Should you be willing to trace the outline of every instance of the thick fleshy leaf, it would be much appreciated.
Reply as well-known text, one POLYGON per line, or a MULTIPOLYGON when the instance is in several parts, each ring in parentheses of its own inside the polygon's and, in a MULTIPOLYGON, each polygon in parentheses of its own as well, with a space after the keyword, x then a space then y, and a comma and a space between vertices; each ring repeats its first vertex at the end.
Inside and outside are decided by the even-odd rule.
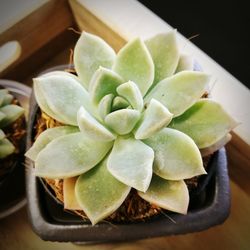
POLYGON ((188 55, 181 55, 179 59, 178 65, 176 71, 176 73, 183 71, 192 71, 194 66, 194 62, 193 57, 192 57, 188 55))
POLYGON ((51 178, 64 178, 73 177, 81 174, 87 171, 93 167, 101 161, 110 149, 113 143, 111 142, 104 142, 92 140, 82 132, 78 132, 73 134, 62 136, 54 140, 47 145, 38 155, 35 162, 35 172, 36 176, 51 178))
POLYGON ((0 140, 0 159, 2 159, 13 153, 15 151, 15 147, 13 145, 8 139, 4 138, 5 139, 0 140))
POLYGON ((2 105, 2 106, 11 104, 14 98, 13 95, 9 94, 7 94, 4 98, 2 105))
POLYGON ((158 101, 152 98, 141 120, 140 124, 137 129, 135 133, 135 138, 138 139, 145 139, 151 136, 169 124, 173 116, 168 110, 165 106, 158 101))
POLYGON ((79 110, 77 115, 78 125, 81 131, 85 133, 87 136, 93 140, 100 141, 111 141, 115 139, 116 137, 116 135, 112 133, 106 128, 98 121, 91 115, 86 111, 84 107, 81 107, 79 110))
POLYGON ((143 108, 143 98, 140 91, 138 87, 134 82, 130 81, 124 83, 117 88, 117 93, 128 101, 134 110, 135 109, 141 111, 143 108))
POLYGON ((133 129, 140 118, 140 112, 136 110, 128 109, 123 109, 112 112, 105 117, 105 121, 106 125, 118 134, 120 135, 124 135, 130 133, 133 129))
POLYGON ((8 90, 6 89, 0 89, 0 106, 1 106, 3 102, 5 97, 8 93, 8 90))
POLYGON ((203 167, 202 159, 198 148, 194 142, 190 137, 179 131, 169 128, 165 128, 150 138, 143 141, 152 148, 155 152, 154 165, 153 169, 155 173, 165 179, 170 180, 179 180, 191 178, 198 175, 205 174, 206 172, 203 167))
POLYGON ((124 97, 116 96, 113 101, 112 106, 112 111, 118 110, 121 109, 127 108, 129 105, 128 101, 123 98, 124 97))
POLYGON ((153 37, 146 41, 145 42, 146 45, 152 57, 155 66, 155 70, 154 85, 156 84, 167 77, 172 76, 175 71, 178 63, 179 57, 179 52, 177 43, 176 38, 176 32, 175 30, 168 33, 165 33, 159 34, 153 37))
POLYGON ((101 66, 107 68, 111 68, 114 62, 116 55, 114 51, 104 40, 97 36, 90 34, 84 31, 81 36, 77 42, 74 51, 74 64, 78 75, 81 80, 87 88, 91 79, 96 70, 101 66))
POLYGON ((175 212, 183 214, 186 214, 188 209, 189 201, 189 193, 186 185, 184 181, 183 180, 177 181, 172 181, 166 180, 158 176, 154 175, 151 182, 150 186, 146 193, 140 192, 138 192, 139 196, 145 200, 153 204, 165 209, 175 212))
POLYGON ((114 177, 110 173, 107 169, 107 161, 106 159, 93 169, 86 173, 80 176, 77 181, 75 189, 76 197, 79 204, 86 214, 91 221, 93 225, 112 214, 113 212, 117 210, 126 198, 130 191, 131 187, 124 184, 119 181, 114 177))
POLYGON ((35 141, 31 148, 26 152, 25 156, 29 158, 34 161, 35 161, 37 157, 41 150, 42 150, 52 141, 57 138, 65 135, 74 133, 79 132, 79 131, 78 127, 68 126, 59 126, 61 127, 50 128, 41 133, 35 141))
POLYGON ((3 112, 0 111, 0 124, 1 122, 6 116, 3 112))
POLYGON ((218 150, 223 147, 230 141, 232 137, 231 134, 228 134, 225 136, 217 142, 209 147, 201 149, 200 150, 202 156, 207 156, 212 154, 218 150))
POLYGON ((193 139, 196 144, 200 149, 208 147, 216 143, 231 131, 237 124, 223 108, 222 106, 214 101, 207 99, 202 99, 196 103, 182 115, 172 120, 169 126, 173 128, 181 131, 188 135, 193 139))
POLYGON ((150 93, 146 96, 145 101, 147 103, 153 98, 159 101, 168 108, 170 112, 174 114, 174 116, 179 116, 195 103, 203 94, 209 81, 209 76, 206 74, 201 72, 187 71, 183 71, 178 73, 171 77, 164 79, 153 88, 150 93))
POLYGON ((94 74, 89 86, 90 90, 91 97, 94 104, 97 105, 103 97, 107 95, 108 94, 112 94, 116 95, 116 89, 123 81, 123 79, 116 73, 108 69, 107 69, 100 67, 94 74))
POLYGON ((134 188, 140 191, 144 192, 148 189, 152 176, 152 168, 154 157, 154 151, 148 146, 141 141, 135 139, 131 137, 125 138, 120 137, 116 140, 113 148, 108 158, 108 169, 112 175, 125 184, 134 188))
POLYGON ((126 82, 130 80, 135 82, 138 86, 143 96, 146 93, 152 84, 154 79, 154 66, 153 61, 147 48, 141 39, 137 38, 137 39, 131 41, 126 44, 119 52, 116 59, 113 67, 114 71, 123 77, 126 82))
POLYGON ((9 104, 11 105, 7 105, 0 108, 0 112, 4 114, 5 116, 0 122, 0 127, 2 128, 7 126, 16 120, 22 115, 24 114, 24 109, 21 107, 17 105, 9 104))
POLYGON ((5 132, 4 134, 3 130, 0 129, 0 140, 4 139, 5 137, 5 132))
POLYGON ((84 106, 89 112, 93 112, 88 92, 80 84, 71 74, 51 74, 34 79, 34 88, 35 96, 39 106, 42 110, 53 118, 65 124, 73 125, 77 125, 77 112, 81 106, 84 106))
POLYGON ((104 120, 106 116, 107 115, 111 112, 112 104, 114 97, 114 95, 113 94, 109 94, 105 96, 101 99, 101 100, 98 106, 98 113, 101 119, 104 121, 104 120))
POLYGON ((64 179, 63 182, 63 193, 64 209, 75 210, 82 210, 82 209, 79 204, 76 198, 75 191, 75 185, 78 178, 78 175, 77 177, 73 177, 64 179))

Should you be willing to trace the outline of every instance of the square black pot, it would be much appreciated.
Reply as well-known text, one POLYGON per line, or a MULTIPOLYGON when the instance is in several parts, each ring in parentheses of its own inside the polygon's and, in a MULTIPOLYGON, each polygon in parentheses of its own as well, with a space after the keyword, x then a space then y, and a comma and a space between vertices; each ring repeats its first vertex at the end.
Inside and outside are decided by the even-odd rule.
MULTIPOLYGON (((28 210, 29 216, 33 229, 42 239, 46 240, 64 242, 91 242, 124 241, 161 236, 182 234, 201 231, 224 222, 229 215, 230 209, 230 198, 229 179, 227 169, 226 149, 222 148, 214 154, 210 161, 209 168, 214 170, 210 176, 209 182, 201 192, 191 197, 189 209, 187 215, 183 215, 172 213, 163 214, 145 221, 133 223, 120 223, 113 224, 105 222, 92 226, 89 222, 85 222, 79 217, 63 210, 63 206, 54 200, 44 188, 39 178, 34 175, 34 163, 27 159, 26 164, 26 187, 28 203, 28 210)), ((32 95, 30 107, 30 117, 28 126, 27 143, 27 150, 31 145, 33 136, 34 124, 38 107, 32 95)))

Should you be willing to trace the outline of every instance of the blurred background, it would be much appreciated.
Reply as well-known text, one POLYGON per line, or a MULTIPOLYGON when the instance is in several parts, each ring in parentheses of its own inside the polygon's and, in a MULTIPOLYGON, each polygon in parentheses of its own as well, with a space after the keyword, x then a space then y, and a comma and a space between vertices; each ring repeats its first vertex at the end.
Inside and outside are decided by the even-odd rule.
POLYGON ((248 1, 215 1, 188 1, 150 1, 140 0, 140 2, 146 6, 186 37, 188 38, 198 34, 198 36, 192 39, 192 42, 205 52, 244 84, 250 88, 249 71, 250 73, 250 17, 248 5, 248 1))

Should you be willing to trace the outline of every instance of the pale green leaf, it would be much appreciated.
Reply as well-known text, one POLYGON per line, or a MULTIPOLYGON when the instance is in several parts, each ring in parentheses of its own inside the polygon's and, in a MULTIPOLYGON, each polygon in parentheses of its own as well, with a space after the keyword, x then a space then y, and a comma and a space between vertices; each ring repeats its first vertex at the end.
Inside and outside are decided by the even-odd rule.
POLYGON ((112 107, 112 111, 118 110, 120 109, 124 109, 128 107, 129 105, 128 101, 122 97, 118 96, 116 96, 113 100, 112 107))
POLYGON ((132 107, 132 108, 137 110, 140 111, 143 109, 143 98, 140 91, 138 87, 134 82, 130 81, 127 82, 122 84, 117 88, 117 93, 128 101, 132 107))
POLYGON ((146 193, 140 192, 138 192, 139 196, 145 200, 155 205, 167 210, 183 214, 186 214, 188 209, 189 201, 189 193, 186 185, 184 181, 183 180, 177 181, 172 181, 166 180, 158 176, 154 175, 151 182, 150 186, 146 193))
POLYGON ((82 132, 71 134, 59 137, 48 144, 38 155, 35 162, 35 175, 37 176, 49 178, 64 178, 73 177, 81 174, 86 172, 100 162, 108 152, 112 146, 113 142, 104 142, 92 140, 82 132))
POLYGON ((123 77, 126 82, 130 80, 136 83, 141 91, 142 95, 146 94, 146 93, 152 84, 154 79, 154 66, 153 61, 147 48, 141 39, 138 38, 131 41, 124 46, 119 52, 116 59, 113 67, 114 71, 115 71, 123 77))
POLYGON ((108 69, 107 69, 100 67, 94 74, 92 79, 90 83, 89 89, 92 100, 95 105, 99 105, 98 104, 102 98, 108 94, 112 94, 116 95, 116 89, 123 81, 123 79, 116 73, 108 69))
POLYGON ((14 153, 15 149, 14 145, 7 139, 5 137, 4 139, 0 140, 0 159, 2 159, 13 153, 14 153))
POLYGON ((56 74, 49 73, 47 76, 45 75, 38 78, 34 79, 34 88, 35 96, 39 106, 42 110, 53 118, 65 124, 73 125, 77 125, 77 112, 81 106, 84 106, 89 112, 93 112, 93 109, 91 105, 90 98, 88 93, 75 77, 68 73, 66 74, 62 74, 54 73, 56 74))
POLYGON ((3 112, 0 111, 0 124, 1 122, 6 116, 3 112))
POLYGON ((25 156, 29 158, 34 161, 36 160, 37 156, 40 152, 42 150, 52 141, 57 138, 65 135, 74 133, 79 132, 79 129, 77 127, 69 126, 59 126, 61 127, 50 128, 41 133, 35 141, 31 148, 26 152, 25 156))
POLYGON ((111 141, 115 139, 116 137, 116 135, 111 132, 106 128, 98 121, 83 108, 85 107, 81 107, 79 110, 77 115, 78 125, 81 131, 85 133, 87 136, 93 140, 100 141, 111 141))
POLYGON ((199 149, 190 137, 179 131, 169 128, 165 128, 153 136, 143 141, 154 150, 155 156, 154 161, 154 165, 153 169, 155 173, 165 179, 170 180, 179 180, 191 178, 198 175, 205 174, 206 172, 203 167, 201 155, 199 149))
POLYGON ((81 80, 87 88, 91 79, 96 70, 101 66, 107 68, 111 68, 114 62, 116 55, 114 51, 104 40, 97 36, 90 34, 84 31, 81 36, 78 40, 75 47, 74 52, 74 64, 78 75, 81 80))
POLYGON ((146 41, 145 42, 146 45, 152 57, 155 66, 155 70, 154 85, 156 84, 165 78, 170 76, 173 75, 176 69, 178 63, 179 57, 179 52, 177 43, 176 38, 176 30, 166 33, 159 34, 153 37, 146 41))
POLYGON ((218 150, 223 147, 230 141, 232 137, 231 134, 228 134, 225 136, 217 142, 214 144, 206 148, 200 149, 201 155, 203 156, 207 156, 212 154, 218 150))
POLYGON ((152 176, 152 168, 154 157, 154 153, 152 149, 141 141, 133 138, 132 137, 126 138, 119 137, 115 142, 111 153, 108 158, 108 169, 112 175, 125 184, 134 188, 140 191, 144 192, 148 189, 152 176))
POLYGON ((170 113, 166 107, 156 100, 152 98, 145 112, 144 113, 139 125, 135 132, 135 138, 138 139, 145 139, 151 136, 169 124, 173 116, 174 115, 170 113))
POLYGON ((176 73, 183 71, 192 71, 194 67, 194 62, 193 57, 192 57, 188 55, 181 55, 179 59, 178 65, 176 69, 176 73))
POLYGON ((5 132, 4 134, 3 130, 0 129, 0 140, 4 139, 5 137, 5 132))
POLYGON ((105 117, 111 112, 112 104, 114 97, 114 95, 113 94, 109 94, 105 96, 101 99, 101 100, 98 105, 98 113, 102 120, 104 121, 105 117))
POLYGON ((4 98, 4 100, 2 104, 2 106, 8 105, 11 104, 14 98, 13 95, 9 94, 7 94, 4 98))
POLYGON ((176 74, 171 77, 164 79, 153 88, 150 93, 146 96, 145 101, 147 103, 153 98, 159 101, 168 108, 170 112, 174 114, 175 117, 180 115, 184 112, 190 107, 202 96, 206 89, 206 87, 209 82, 209 76, 206 74, 201 72, 187 71, 183 71, 176 74))
POLYGON ((207 99, 202 99, 196 103, 182 115, 172 120, 169 126, 173 128, 181 131, 190 136, 194 141, 200 149, 208 147, 216 143, 231 131, 237 124, 229 114, 224 110, 222 106, 214 101, 207 99))
POLYGON ((79 177, 76 183, 75 192, 78 203, 83 210, 91 221, 93 225, 104 219, 110 215, 118 209, 124 201, 129 193, 131 188, 117 180, 113 175, 111 175, 107 169, 107 161, 106 159, 97 166, 88 172, 84 174, 79 177))
POLYGON ((16 120, 22 115, 24 114, 24 109, 21 107, 17 105, 9 104, 11 105, 7 105, 0 108, 0 113, 2 113, 6 116, 0 121, 0 127, 2 128, 7 126, 16 120))
POLYGON ((120 135, 124 135, 130 133, 133 129, 140 118, 140 112, 136 110, 128 109, 123 109, 112 112, 105 117, 105 121, 106 125, 118 134, 120 135))
POLYGON ((6 89, 0 89, 0 105, 1 107, 3 103, 6 95, 8 94, 8 90, 6 89))

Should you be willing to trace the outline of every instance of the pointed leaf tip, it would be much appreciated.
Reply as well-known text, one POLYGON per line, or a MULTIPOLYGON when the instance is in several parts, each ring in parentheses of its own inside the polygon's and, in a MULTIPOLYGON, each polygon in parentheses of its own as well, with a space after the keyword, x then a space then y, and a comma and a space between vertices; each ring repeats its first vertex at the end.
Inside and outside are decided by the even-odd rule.
POLYGON ((197 146, 201 149, 206 148, 211 146, 217 142, 229 133, 232 129, 238 125, 236 121, 226 112, 220 104, 212 100, 208 99, 202 99, 198 101, 182 115, 173 119, 169 126, 173 128, 181 131, 188 135, 193 139, 197 146))
POLYGON ((83 132, 92 139, 94 140, 101 141, 111 141, 115 139, 116 137, 116 135, 112 133, 106 128, 98 121, 91 115, 86 111, 84 107, 81 107, 79 110, 77 115, 78 125, 81 131, 83 132))
POLYGON ((156 100, 155 99, 151 99, 151 100, 145 112, 144 112, 142 120, 141 120, 139 125, 135 132, 135 138, 138 139, 144 139, 148 138, 169 124, 173 116, 174 115, 170 113, 166 107, 156 100))
POLYGON ((152 166, 154 157, 154 153, 152 149, 148 146, 142 142, 131 137, 125 138, 120 137, 115 140, 114 146, 108 158, 108 169, 112 175, 125 184, 143 192, 144 192, 148 189, 152 176, 152 166))
POLYGON ((92 168, 102 160, 110 149, 114 143, 108 142, 92 140, 82 132, 77 133, 71 134, 59 137, 48 144, 38 155, 35 162, 35 175, 37 176, 51 178, 64 178, 73 177, 81 174, 87 171, 92 168))
POLYGON ((164 209, 175 212, 183 214, 186 214, 188 209, 189 201, 189 193, 186 185, 184 181, 172 181, 166 180, 158 176, 154 175, 152 179, 152 181, 149 188, 146 193, 140 192, 138 192, 139 196, 145 200, 164 209))
POLYGON ((86 32, 83 32, 76 44, 74 51, 74 64, 78 75, 81 80, 87 88, 92 77, 95 71, 101 66, 107 68, 111 68, 114 62, 116 55, 114 51, 104 40, 97 36, 90 34, 86 32))
POLYGON ((120 135, 124 135, 130 133, 133 129, 140 118, 140 112, 136 110, 128 109, 123 109, 112 112, 105 117, 105 123, 107 126, 118 134, 120 135))
POLYGON ((42 110, 53 118, 65 124, 72 125, 77 125, 77 112, 82 105, 90 112, 94 112, 93 111, 88 92, 84 88, 76 79, 76 77, 69 73, 65 74, 61 74, 55 73, 56 74, 50 73, 45 75, 38 78, 34 79, 34 90, 35 96, 39 106, 42 110))
POLYGON ((183 133, 179 131, 169 128, 165 128, 153 136, 143 141, 152 148, 155 152, 154 165, 153 169, 155 173, 165 179, 170 180, 179 180, 191 178, 198 175, 205 174, 206 172, 203 166, 202 160, 199 149, 191 138, 183 133))
POLYGON ((125 81, 131 80, 137 84, 140 90, 142 95, 145 95, 148 90, 153 83, 154 75, 154 66, 153 61, 147 48, 144 43, 138 38, 127 43, 118 53, 113 67, 114 71, 123 77, 125 81))
POLYGON ((117 93, 128 101, 133 108, 139 111, 141 111, 143 108, 143 98, 140 91, 138 87, 134 82, 130 81, 127 82, 122 84, 117 88, 117 93))
POLYGON ((155 71, 154 84, 153 86, 165 78, 170 76, 173 75, 177 66, 179 58, 179 54, 178 45, 176 39, 176 32, 174 29, 173 31, 166 33, 159 34, 145 41, 145 43, 152 57, 155 67, 155 71))
POLYGON ((87 215, 91 221, 93 225, 104 219, 110 215, 117 210, 126 198, 132 188, 124 184, 119 181, 114 177, 110 173, 107 169, 107 161, 106 159, 93 169, 79 177, 76 183, 75 192, 78 203, 87 215))
POLYGON ((168 108, 170 112, 174 114, 174 117, 178 116, 185 112, 189 108, 198 100, 199 100, 205 91, 210 79, 210 77, 206 74, 201 72, 189 71, 182 71, 168 78, 166 78, 157 84, 149 93, 145 98, 145 102, 147 103, 153 98, 159 101, 168 108))

